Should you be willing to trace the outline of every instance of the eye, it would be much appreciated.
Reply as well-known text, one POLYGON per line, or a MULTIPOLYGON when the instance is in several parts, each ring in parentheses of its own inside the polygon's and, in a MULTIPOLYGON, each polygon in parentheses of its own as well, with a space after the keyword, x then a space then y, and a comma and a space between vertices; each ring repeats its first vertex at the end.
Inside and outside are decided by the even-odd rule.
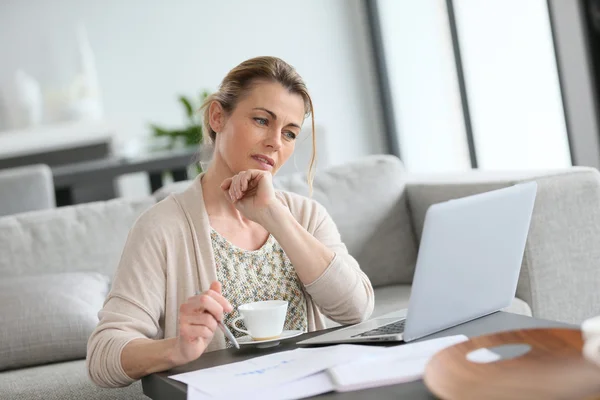
POLYGON ((252 118, 260 125, 266 126, 268 124, 268 120, 264 118, 256 117, 257 118, 252 118))
POLYGON ((297 136, 294 132, 288 131, 283 133, 289 140, 295 140, 297 136))

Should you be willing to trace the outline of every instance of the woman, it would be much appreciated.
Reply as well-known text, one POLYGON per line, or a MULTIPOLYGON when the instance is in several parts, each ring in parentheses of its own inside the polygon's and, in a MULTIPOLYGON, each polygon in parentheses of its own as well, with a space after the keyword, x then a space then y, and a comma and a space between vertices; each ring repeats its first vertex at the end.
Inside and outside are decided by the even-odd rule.
MULTIPOLYGON (((215 145, 211 165, 184 192, 172 195, 143 213, 131 229, 109 294, 99 315, 99 322, 88 343, 87 364, 90 377, 98 385, 106 387, 124 386, 148 374, 169 369, 195 360, 205 352, 225 348, 228 344, 223 334, 217 327, 217 321, 230 322, 238 305, 248 302, 277 298, 290 303, 285 329, 319 330, 325 328, 323 315, 343 324, 362 322, 372 314, 374 299, 371 283, 342 243, 335 224, 322 206, 300 195, 273 190, 272 177, 291 155, 305 117, 313 113, 311 99, 301 78, 290 65, 275 57, 259 57, 244 62, 229 72, 216 92, 203 104, 205 130, 215 145)), ((312 179, 315 145, 313 116, 313 157, 310 168, 309 185, 312 179)))

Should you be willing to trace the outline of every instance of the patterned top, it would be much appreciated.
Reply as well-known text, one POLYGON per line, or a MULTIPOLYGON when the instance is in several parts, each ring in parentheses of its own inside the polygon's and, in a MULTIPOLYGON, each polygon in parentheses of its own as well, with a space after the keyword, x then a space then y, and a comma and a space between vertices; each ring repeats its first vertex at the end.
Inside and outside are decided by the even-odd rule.
MULTIPOLYGON (((232 328, 231 322, 240 315, 236 308, 245 303, 267 300, 283 300, 288 301, 288 308, 284 330, 300 330, 307 331, 307 313, 306 302, 301 284, 293 266, 281 247, 271 234, 264 245, 257 250, 252 251, 239 248, 229 242, 215 230, 211 228, 211 239, 216 265, 217 277, 222 285, 222 294, 232 305, 235 310, 225 316, 224 321, 236 338, 245 335, 232 328)), ((232 347, 230 341, 226 340, 226 347, 232 347)), ((243 321, 239 321, 237 325, 243 328, 243 321)))

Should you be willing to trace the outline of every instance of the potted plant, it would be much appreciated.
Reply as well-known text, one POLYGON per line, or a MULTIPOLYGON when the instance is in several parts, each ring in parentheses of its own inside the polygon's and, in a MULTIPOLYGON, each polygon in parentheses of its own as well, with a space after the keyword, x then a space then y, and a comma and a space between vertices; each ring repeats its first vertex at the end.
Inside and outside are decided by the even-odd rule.
MULTIPOLYGON (((178 96, 178 100, 184 108, 186 119, 186 124, 180 128, 167 128, 154 124, 150 124, 150 128, 152 132, 153 137, 167 139, 166 149, 172 149, 182 147, 199 147, 203 139, 203 131, 201 114, 197 111, 210 93, 205 90, 200 94, 199 103, 183 95, 178 96)), ((197 173, 202 171, 200 164, 196 165, 197 173)))

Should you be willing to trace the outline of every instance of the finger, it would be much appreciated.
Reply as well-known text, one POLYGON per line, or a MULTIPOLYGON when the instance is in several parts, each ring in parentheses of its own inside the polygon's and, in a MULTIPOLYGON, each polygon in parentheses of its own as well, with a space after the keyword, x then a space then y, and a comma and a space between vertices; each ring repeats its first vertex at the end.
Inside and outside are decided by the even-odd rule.
POLYGON ((213 317, 218 321, 223 321, 223 307, 214 299, 207 295, 201 295, 203 296, 201 300, 193 300, 181 306, 179 316, 179 322, 183 324, 190 320, 192 318, 198 317, 205 313, 207 313, 213 317))
POLYGON ((215 297, 223 297, 215 292, 212 292, 208 291, 208 292, 200 296, 199 302, 200 302, 202 310, 209 313, 218 321, 222 321, 223 319, 224 308, 221 304, 215 297))
POLYGON ((250 171, 246 171, 244 174, 244 178, 242 180, 242 189, 244 192, 248 190, 249 184, 252 178, 252 175, 250 171))
POLYGON ((229 194, 229 196, 232 202, 235 202, 236 198, 235 188, 236 182, 236 180, 235 180, 237 176, 233 176, 231 179, 230 185, 228 190, 229 194))
POLYGON ((222 286, 220 282, 218 281, 213 281, 210 286, 210 290, 212 290, 220 294, 221 294, 221 290, 222 286))
POLYGON ((180 318, 187 315, 199 314, 203 312, 204 308, 199 300, 199 296, 195 296, 190 298, 187 302, 181 305, 179 309, 179 314, 180 318))
POLYGON ((242 194, 241 189, 240 176, 239 174, 235 176, 232 185, 232 187, 234 191, 236 201, 237 200, 239 200, 241 198, 242 194))
POLYGON ((243 193, 246 194, 249 190, 251 187, 252 173, 249 171, 245 171, 242 175, 240 182, 240 186, 243 193))
POLYGON ((255 180, 253 179, 259 180, 266 174, 270 173, 269 172, 261 170, 252 169, 247 171, 250 175, 250 180, 255 180))
POLYGON ((229 188, 231 184, 232 180, 232 178, 227 178, 222 182, 221 187, 222 190, 227 191, 229 188))
POLYGON ((258 187, 261 180, 268 172, 257 170, 250 170, 249 173, 250 171, 249 187, 253 189, 258 187))
POLYGON ((207 339, 211 339, 214 335, 214 331, 212 331, 207 327, 203 325, 182 325, 179 332, 181 336, 189 342, 193 342, 200 338, 207 339))
POLYGON ((189 298, 188 301, 180 306, 180 316, 199 315, 204 312, 208 312, 214 316, 219 321, 221 321, 224 309, 232 310, 232 308, 228 301, 219 293, 210 290, 202 294, 189 298))
POLYGON ((232 184, 229 189, 229 196, 231 201, 235 203, 236 199, 235 191, 233 183, 232 184))
POLYGON ((231 186, 230 184, 229 191, 230 195, 232 198, 232 200, 235 200, 236 198, 235 188, 236 184, 236 177, 238 176, 233 176, 232 179, 231 186))
POLYGON ((220 304, 223 309, 224 312, 230 312, 234 309, 233 308, 229 301, 224 297, 223 297, 221 293, 211 290, 210 290, 206 292, 206 294, 211 297, 220 304))
POLYGON ((215 330, 212 330, 206 326, 197 326, 191 325, 191 331, 194 336, 203 338, 204 339, 210 339, 214 336, 215 330))
POLYGON ((245 173, 239 175, 238 178, 236 186, 236 189, 238 193, 238 198, 241 199, 244 195, 243 185, 245 180, 245 173))
POLYGON ((217 320, 211 314, 206 312, 203 312, 199 314, 184 315, 180 317, 180 323, 183 325, 202 325, 207 327, 213 331, 217 329, 217 320))
POLYGON ((231 201, 233 200, 231 196, 231 192, 230 192, 233 179, 232 178, 228 178, 221 184, 221 188, 223 192, 223 193, 228 200, 231 201))
POLYGON ((255 175, 253 175, 253 178, 256 183, 257 184, 268 172, 259 171, 259 173, 255 175))

